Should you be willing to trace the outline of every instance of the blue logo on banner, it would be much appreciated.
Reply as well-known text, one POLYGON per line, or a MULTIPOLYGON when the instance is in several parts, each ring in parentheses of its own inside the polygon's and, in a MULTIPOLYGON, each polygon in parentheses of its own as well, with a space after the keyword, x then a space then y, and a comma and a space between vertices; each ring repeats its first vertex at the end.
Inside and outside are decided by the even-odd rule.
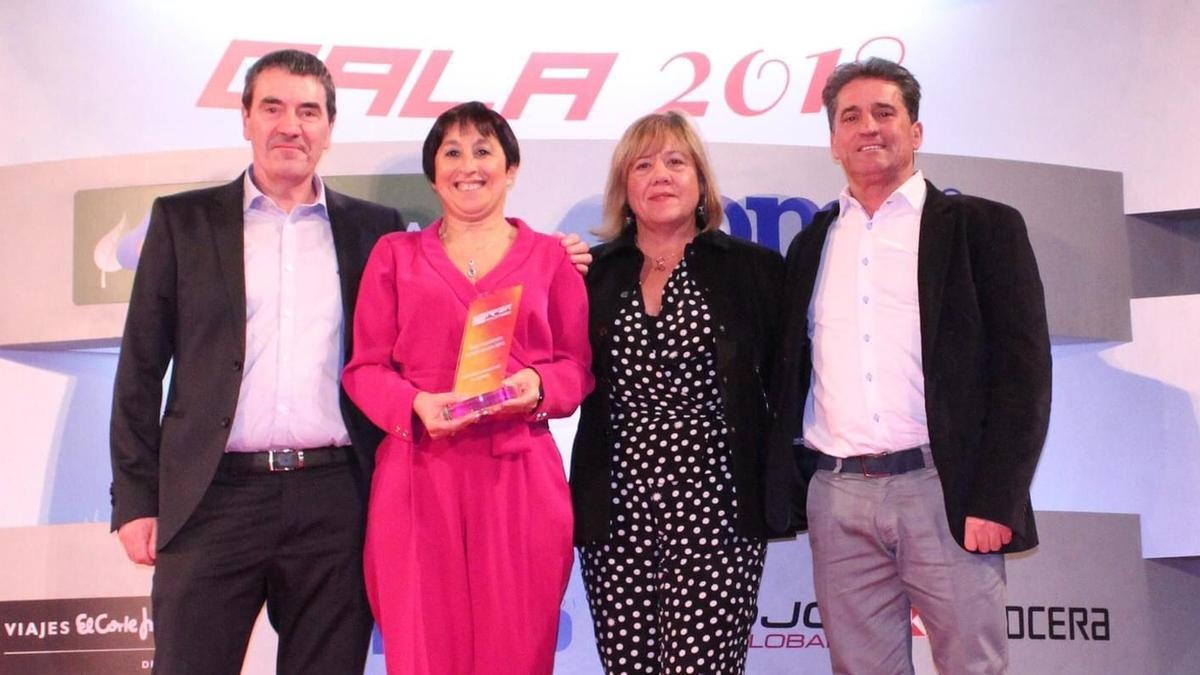
POLYGON ((570 615, 566 611, 560 610, 560 615, 559 624, 556 647, 556 652, 562 651, 570 645, 573 635, 573 627, 570 615))
MULTIPOLYGON (((722 196, 726 223, 731 235, 751 241, 783 253, 794 236, 810 223, 817 212, 833 205, 836 201, 820 206, 810 199, 803 197, 791 197, 784 195, 751 195, 744 198, 744 204, 722 196)), ((568 210, 558 225, 558 230, 566 234, 575 233, 591 244, 599 243, 591 231, 599 226, 602 218, 602 198, 598 194, 579 201, 568 210)))

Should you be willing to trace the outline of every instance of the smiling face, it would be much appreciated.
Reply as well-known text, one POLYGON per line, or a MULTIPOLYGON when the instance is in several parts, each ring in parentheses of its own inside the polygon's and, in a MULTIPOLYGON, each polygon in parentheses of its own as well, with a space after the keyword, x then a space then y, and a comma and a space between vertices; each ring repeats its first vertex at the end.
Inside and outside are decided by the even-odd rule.
POLYGON ((329 147, 333 124, 325 110, 326 91, 316 76, 293 75, 283 68, 270 68, 261 72, 256 79, 249 108, 243 109, 244 137, 251 142, 256 181, 264 183, 260 188, 269 191, 269 186, 293 185, 312 179, 322 154, 329 147))
POLYGON ((433 188, 440 200, 446 218, 463 222, 478 222, 502 216, 508 187, 516 177, 518 167, 514 164, 506 169, 506 157, 497 137, 481 135, 474 125, 456 125, 448 130, 436 152, 433 188))
POLYGON ((626 185, 628 203, 639 224, 653 228, 670 229, 685 226, 696 227, 696 209, 700 199, 701 189, 695 163, 685 144, 675 138, 667 138, 658 148, 650 148, 635 158, 628 170, 626 185))
POLYGON ((920 122, 913 122, 904 104, 900 89, 893 82, 863 77, 847 83, 837 94, 831 141, 832 154, 845 171, 852 193, 868 187, 877 188, 889 193, 898 187, 914 173, 914 155, 923 140, 923 128, 920 122))

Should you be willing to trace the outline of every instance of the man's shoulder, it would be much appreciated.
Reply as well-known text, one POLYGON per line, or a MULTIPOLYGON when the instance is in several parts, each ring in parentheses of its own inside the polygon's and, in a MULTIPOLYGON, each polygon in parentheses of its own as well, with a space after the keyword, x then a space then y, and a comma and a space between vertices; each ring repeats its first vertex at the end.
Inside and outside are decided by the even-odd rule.
POLYGON ((822 237, 821 233, 827 231, 831 223, 838 217, 839 208, 836 201, 824 209, 817 211, 812 217, 792 239, 785 253, 785 258, 790 261, 804 248, 814 246, 822 237))
POLYGON ((367 217, 385 219, 400 219, 399 210, 393 207, 348 195, 326 187, 326 199, 331 211, 340 210, 355 214, 359 217, 367 217))
POLYGON ((1000 222, 1008 221, 1014 218, 1020 219, 1020 212, 1014 207, 1008 204, 982 197, 954 191, 946 193, 934 188, 937 192, 941 199, 946 208, 960 213, 967 216, 985 220, 994 220, 1000 222))
POLYGON ((242 183, 243 178, 239 176, 238 178, 230 182, 218 185, 188 190, 162 196, 157 199, 165 206, 172 207, 184 207, 209 204, 214 202, 231 199, 240 200, 243 188, 242 183))
POLYGON ((802 229, 798 236, 803 235, 812 236, 819 229, 827 227, 837 220, 840 214, 840 203, 836 200, 814 213, 810 221, 802 229))

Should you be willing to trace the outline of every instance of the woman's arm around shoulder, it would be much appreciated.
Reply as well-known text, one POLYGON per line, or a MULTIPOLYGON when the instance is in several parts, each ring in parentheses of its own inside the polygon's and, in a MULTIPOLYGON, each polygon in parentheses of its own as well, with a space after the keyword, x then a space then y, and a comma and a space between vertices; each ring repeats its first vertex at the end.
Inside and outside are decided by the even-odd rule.
POLYGON ((557 265, 548 288, 547 318, 552 341, 550 360, 532 365, 541 380, 541 399, 530 413, 530 419, 537 421, 571 415, 594 386, 591 370, 591 349, 588 336, 588 301, 584 281, 564 251, 557 252, 557 265))

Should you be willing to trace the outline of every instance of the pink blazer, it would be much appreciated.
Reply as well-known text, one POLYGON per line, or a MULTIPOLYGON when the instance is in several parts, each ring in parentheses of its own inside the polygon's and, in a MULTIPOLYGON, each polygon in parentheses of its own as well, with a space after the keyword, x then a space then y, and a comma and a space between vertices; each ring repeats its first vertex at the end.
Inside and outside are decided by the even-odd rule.
POLYGON ((519 230, 511 247, 499 264, 473 284, 451 263, 438 236, 440 219, 422 231, 390 234, 380 239, 370 256, 361 281, 353 328, 353 358, 343 370, 343 383, 351 399, 374 423, 389 434, 384 445, 462 443, 488 445, 494 456, 526 452, 535 438, 551 442, 545 419, 571 415, 595 384, 590 371, 591 355, 587 332, 588 311, 585 285, 560 244, 552 237, 534 232, 520 219, 508 219, 519 230), (420 391, 438 393, 452 390, 468 304, 478 295, 516 284, 523 286, 507 374, 529 366, 539 373, 545 399, 529 418, 482 421, 447 439, 431 440, 413 412, 412 401, 420 391))

